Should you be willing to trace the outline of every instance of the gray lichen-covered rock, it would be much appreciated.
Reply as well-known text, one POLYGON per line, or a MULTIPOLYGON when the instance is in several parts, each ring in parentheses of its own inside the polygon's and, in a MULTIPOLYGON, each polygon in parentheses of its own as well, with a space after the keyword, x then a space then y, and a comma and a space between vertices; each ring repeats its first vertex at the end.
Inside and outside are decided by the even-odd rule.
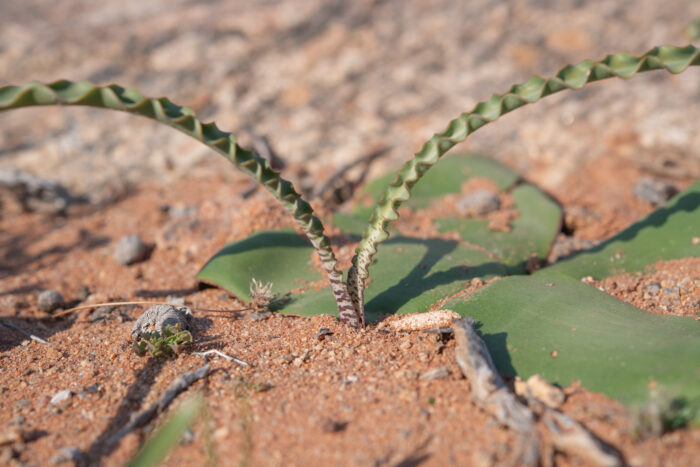
POLYGON ((46 312, 50 312, 58 308, 63 305, 64 301, 62 295, 58 292, 54 290, 44 290, 39 292, 37 298, 37 304, 40 310, 46 312))
POLYGON ((145 260, 148 256, 151 249, 147 244, 143 242, 139 236, 135 235, 128 235, 121 238, 115 247, 114 254, 114 258, 120 265, 130 265, 145 260))
POLYGON ((461 197, 456 203, 457 210, 463 215, 484 215, 497 210, 500 208, 500 200, 497 195, 487 190, 482 189, 461 197))
POLYGON ((191 330, 189 322, 191 318, 191 311, 185 307, 177 307, 169 305, 155 305, 144 312, 134 323, 131 335, 132 339, 136 339, 145 333, 157 332, 162 333, 165 327, 174 325, 179 326, 179 330, 191 330))

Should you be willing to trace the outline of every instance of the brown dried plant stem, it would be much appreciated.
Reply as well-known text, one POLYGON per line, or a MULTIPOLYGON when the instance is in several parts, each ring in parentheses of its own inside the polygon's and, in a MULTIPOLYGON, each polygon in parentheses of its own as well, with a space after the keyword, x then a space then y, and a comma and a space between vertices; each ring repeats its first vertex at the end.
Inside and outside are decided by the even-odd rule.
POLYGON ((474 320, 469 317, 454 321, 455 337, 458 344, 455 351, 457 362, 463 374, 470 382, 473 400, 475 404, 493 416, 499 423, 516 431, 519 435, 517 448, 514 455, 509 461, 515 465, 539 465, 541 439, 536 429, 535 422, 539 418, 551 439, 555 449, 568 455, 574 455, 584 460, 591 465, 610 467, 622 466, 623 462, 619 455, 574 419, 531 398, 527 400, 527 406, 522 403, 509 390, 498 373, 485 344, 473 328, 474 320))

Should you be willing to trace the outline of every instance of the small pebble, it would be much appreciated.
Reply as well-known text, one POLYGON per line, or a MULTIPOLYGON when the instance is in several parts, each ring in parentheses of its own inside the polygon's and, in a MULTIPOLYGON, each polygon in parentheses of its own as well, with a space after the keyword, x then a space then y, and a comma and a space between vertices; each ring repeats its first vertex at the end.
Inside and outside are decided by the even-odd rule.
POLYGON ((644 177, 635 184, 633 190, 635 196, 651 203, 656 206, 662 205, 678 192, 677 188, 672 184, 663 180, 649 177, 644 177))
POLYGON ((662 290, 662 294, 668 297, 677 299, 680 298, 680 291, 679 287, 675 286, 677 287, 671 287, 663 288, 662 290))
POLYGON ((39 309, 45 312, 49 312, 53 311, 63 305, 64 301, 62 295, 58 292, 54 290, 44 290, 39 293, 37 297, 37 301, 39 309))
POLYGON ((517 377, 514 382, 515 393, 523 397, 530 397, 540 401, 548 406, 557 409, 564 403, 566 397, 562 389, 549 383, 539 375, 535 374, 530 377, 526 382, 517 377))
POLYGON ((61 391, 60 391, 53 396, 50 401, 50 405, 55 405, 65 401, 71 398, 73 394, 70 390, 66 389, 61 391))
POLYGON ((456 203, 457 210, 463 215, 484 215, 500 209, 500 200, 497 195, 487 190, 482 189, 461 197, 456 203))
POLYGON ((114 249, 114 258, 116 262, 122 265, 130 265, 145 260, 150 252, 150 248, 136 235, 127 235, 120 239, 114 249))
POLYGON ((100 388, 100 384, 97 382, 83 388, 83 392, 87 394, 96 394, 99 392, 100 388))
POLYGON ((318 332, 314 336, 317 340, 321 341, 325 339, 325 336, 332 335, 333 335, 333 333, 330 329, 326 328, 320 328, 318 332))
POLYGON ((645 286, 644 291, 645 295, 650 296, 655 296, 659 293, 661 289, 661 285, 657 282, 651 282, 645 286))
POLYGON ((68 462, 72 462, 76 465, 85 465, 85 461, 83 453, 78 448, 72 447, 62 447, 57 454, 52 457, 51 462, 54 464, 60 464, 68 462))
POLYGON ((295 357, 293 354, 289 353, 290 354, 285 354, 279 357, 282 363, 288 364, 294 361, 295 357))

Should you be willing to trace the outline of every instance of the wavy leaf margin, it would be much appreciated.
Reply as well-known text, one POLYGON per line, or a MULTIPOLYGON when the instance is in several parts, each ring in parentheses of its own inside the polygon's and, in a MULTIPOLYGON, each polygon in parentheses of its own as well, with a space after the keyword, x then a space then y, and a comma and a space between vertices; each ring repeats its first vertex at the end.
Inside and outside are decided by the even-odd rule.
POLYGON ((236 166, 264 186, 294 217, 299 227, 306 235, 318 253, 330 281, 332 290, 337 302, 340 320, 355 327, 364 326, 364 314, 358 311, 349 295, 342 273, 336 269, 336 259, 321 222, 313 213, 311 206, 296 192, 291 183, 270 168, 268 161, 252 151, 240 147, 232 133, 220 130, 214 122, 204 123, 197 119, 192 109, 174 104, 166 98, 146 98, 133 88, 124 88, 118 85, 98 86, 87 81, 75 82, 63 80, 47 84, 34 82, 21 86, 0 86, 0 111, 33 106, 56 105, 85 106, 117 110, 145 117, 165 124, 196 139, 225 157, 236 166))
POLYGON ((613 77, 627 79, 641 72, 664 69, 670 73, 677 74, 692 66, 700 66, 700 50, 691 45, 685 47, 663 46, 653 48, 640 56, 624 53, 611 54, 598 61, 586 60, 577 65, 569 65, 562 68, 554 77, 547 79, 537 76, 530 78, 526 83, 512 86, 506 94, 496 94, 487 101, 477 104, 472 111, 464 113, 449 123, 445 131, 436 134, 424 144, 421 150, 399 170, 394 181, 389 185, 374 210, 367 227, 357 248, 348 275, 347 285, 356 309, 364 314, 364 288, 378 245, 389 238, 387 227, 398 218, 398 209, 402 203, 410 199, 412 188, 429 169, 438 162, 440 158, 456 144, 465 140, 471 133, 511 111, 528 104, 536 102, 542 98, 566 89, 577 90, 590 83, 613 77))

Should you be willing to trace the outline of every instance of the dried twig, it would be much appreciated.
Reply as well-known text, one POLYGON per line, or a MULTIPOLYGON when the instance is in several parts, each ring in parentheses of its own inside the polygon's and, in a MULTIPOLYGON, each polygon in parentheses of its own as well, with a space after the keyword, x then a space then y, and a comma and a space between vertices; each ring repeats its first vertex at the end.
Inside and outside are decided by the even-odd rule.
POLYGON ((473 329, 473 321, 470 317, 459 320, 455 320, 456 358, 461 371, 470 383, 474 403, 490 414, 501 424, 515 430, 519 433, 518 445, 514 456, 509 463, 521 465, 536 466, 539 462, 539 436, 535 428, 533 413, 510 392, 497 372, 484 342, 473 329))
POLYGON ((0 324, 21 334, 31 339, 40 343, 49 345, 51 344, 47 341, 18 327, 12 324, 8 323, 4 321, 0 321, 0 324))
POLYGON ((593 465, 611 467, 624 465, 618 454, 579 423, 570 417, 533 398, 527 398, 528 406, 521 404, 507 388, 498 374, 485 344, 472 327, 474 322, 470 317, 455 321, 456 358, 462 372, 471 383, 473 401, 492 415, 502 424, 519 432, 519 439, 514 460, 520 464, 535 465, 539 463, 539 447, 540 439, 534 427, 536 414, 549 432, 555 449, 568 455, 575 455, 593 465))
POLYGON ((207 355, 214 354, 233 362, 243 367, 248 367, 251 365, 246 362, 231 356, 225 354, 215 349, 211 349, 213 350, 209 350, 202 352, 192 352, 193 356, 194 355, 200 356, 206 359, 207 355))
POLYGON ((158 414, 164 411, 176 397, 193 383, 198 380, 207 376, 211 367, 207 364, 202 367, 179 377, 170 385, 161 398, 148 408, 132 418, 130 422, 128 423, 108 439, 107 445, 112 445, 117 443, 125 436, 135 429, 145 425, 158 414))
POLYGON ((470 317, 455 321, 456 355, 457 362, 464 375, 470 382, 474 402, 495 417, 498 422, 519 432, 529 432, 533 430, 534 417, 531 411, 517 400, 515 396, 510 392, 497 372, 485 344, 472 327, 473 321, 470 317))
POLYGON ((614 467, 624 465, 617 453, 594 435, 581 424, 567 415, 546 406, 539 401, 530 399, 527 404, 541 406, 543 411, 541 419, 551 435, 555 449, 568 454, 573 454, 584 460, 589 464, 604 467, 614 467))

